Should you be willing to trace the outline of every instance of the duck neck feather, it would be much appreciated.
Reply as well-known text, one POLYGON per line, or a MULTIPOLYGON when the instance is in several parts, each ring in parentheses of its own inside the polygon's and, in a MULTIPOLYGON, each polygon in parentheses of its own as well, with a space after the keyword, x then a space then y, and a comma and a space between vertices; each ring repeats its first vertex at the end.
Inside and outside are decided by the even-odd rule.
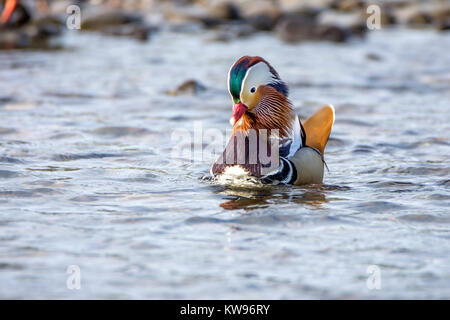
POLYGON ((288 98, 271 86, 264 86, 262 89, 262 97, 257 106, 250 111, 248 111, 242 116, 242 120, 235 125, 233 132, 238 130, 245 131, 252 129, 257 130, 264 129, 268 130, 269 136, 271 130, 278 130, 279 137, 283 138, 288 136, 292 128, 293 121, 295 116, 291 103, 288 98))

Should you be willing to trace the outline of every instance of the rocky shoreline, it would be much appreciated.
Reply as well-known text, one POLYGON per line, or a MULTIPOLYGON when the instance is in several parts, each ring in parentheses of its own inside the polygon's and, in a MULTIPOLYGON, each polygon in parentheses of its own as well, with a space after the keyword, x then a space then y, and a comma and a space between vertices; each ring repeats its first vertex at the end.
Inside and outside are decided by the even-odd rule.
POLYGON ((179 0, 172 1, 158 0, 137 0, 55 1, 47 0, 27 1, 18 1, 18 6, 8 22, 0 25, 0 49, 43 48, 49 46, 49 39, 59 35, 66 30, 67 8, 74 4, 81 8, 81 32, 100 32, 108 35, 130 37, 143 41, 150 40, 152 34, 161 30, 169 30, 175 32, 196 32, 206 29, 215 30, 215 35, 210 41, 230 41, 236 38, 250 36, 258 32, 270 32, 283 41, 289 43, 297 43, 303 41, 327 41, 344 42, 355 37, 363 37, 369 29, 367 22, 372 14, 367 8, 375 4, 380 10, 379 28, 400 25, 415 28, 433 28, 440 31, 450 30, 450 2, 438 0, 421 1, 403 0, 390 1, 344 0, 179 0))

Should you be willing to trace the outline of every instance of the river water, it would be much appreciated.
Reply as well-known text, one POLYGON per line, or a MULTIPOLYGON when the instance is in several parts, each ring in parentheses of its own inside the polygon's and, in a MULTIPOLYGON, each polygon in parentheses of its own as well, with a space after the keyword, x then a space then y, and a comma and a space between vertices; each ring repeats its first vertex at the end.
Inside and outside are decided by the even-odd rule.
MULTIPOLYGON (((128 39, 73 32, 62 38, 62 51, 0 51, 0 298, 112 299, 121 298, 180 299, 184 298, 257 299, 450 298, 450 54, 450 35, 429 30, 385 30, 369 32, 367 39, 340 44, 322 42, 288 45, 265 33, 227 43, 210 41, 214 34, 160 32, 145 44, 128 39), (206 156, 193 162, 191 152, 176 154, 180 145, 176 132, 194 133, 194 128, 228 130, 232 104, 226 88, 227 71, 233 62, 244 54, 264 56, 290 86, 292 103, 304 119, 323 104, 332 103, 336 108, 336 120, 326 152, 327 172, 322 186, 295 187, 285 186, 219 185, 206 178, 212 159, 206 156), (196 95, 170 96, 166 92, 188 79, 197 79, 207 88, 196 95), (71 265, 79 267, 81 279, 79 291, 67 285, 71 265)), ((200 148, 210 145, 205 137, 200 148)))

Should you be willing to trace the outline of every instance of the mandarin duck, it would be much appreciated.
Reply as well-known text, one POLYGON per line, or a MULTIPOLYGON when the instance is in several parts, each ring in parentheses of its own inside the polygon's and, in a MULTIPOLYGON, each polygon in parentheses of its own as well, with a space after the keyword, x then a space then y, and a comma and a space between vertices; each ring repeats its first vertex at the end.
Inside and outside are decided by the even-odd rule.
POLYGON ((300 185, 322 183, 325 163, 324 158, 324 152, 335 117, 334 107, 330 105, 325 105, 303 123, 295 113, 292 104, 288 98, 288 87, 280 78, 279 74, 267 61, 260 57, 244 56, 234 63, 228 73, 228 90, 233 101, 233 108, 230 123, 233 127, 232 133, 224 151, 211 167, 210 172, 214 178, 238 168, 243 169, 247 175, 257 178, 263 183, 300 185))

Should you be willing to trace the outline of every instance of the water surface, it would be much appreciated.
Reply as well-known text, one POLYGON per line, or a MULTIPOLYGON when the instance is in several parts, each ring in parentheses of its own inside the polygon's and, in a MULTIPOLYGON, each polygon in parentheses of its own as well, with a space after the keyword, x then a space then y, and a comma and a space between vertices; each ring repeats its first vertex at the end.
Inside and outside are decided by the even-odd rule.
POLYGON ((159 33, 147 43, 92 34, 71 33, 62 39, 65 49, 54 51, 0 51, 0 298, 125 298, 176 299, 180 298, 257 299, 362 298, 450 298, 450 139, 450 55, 449 35, 432 31, 383 30, 369 33, 368 39, 344 44, 306 42, 298 45, 286 45, 269 35, 261 34, 229 43, 211 42, 212 33, 188 34, 159 33), (263 55, 289 84, 295 108, 303 118, 311 114, 321 105, 329 102, 336 106, 336 120, 325 157, 330 169, 322 186, 296 187, 234 187, 218 185, 201 178, 208 174, 211 158, 192 162, 189 154, 172 155, 179 142, 171 136, 176 129, 193 133, 196 124, 226 132, 232 104, 225 87, 229 66, 243 54, 263 55), (187 79, 196 79, 208 88, 198 95, 169 96, 165 93, 187 79), (68 265, 78 265, 81 270, 81 290, 69 290, 66 286, 68 265), (367 266, 377 265, 381 273, 381 290, 367 289, 367 266))

